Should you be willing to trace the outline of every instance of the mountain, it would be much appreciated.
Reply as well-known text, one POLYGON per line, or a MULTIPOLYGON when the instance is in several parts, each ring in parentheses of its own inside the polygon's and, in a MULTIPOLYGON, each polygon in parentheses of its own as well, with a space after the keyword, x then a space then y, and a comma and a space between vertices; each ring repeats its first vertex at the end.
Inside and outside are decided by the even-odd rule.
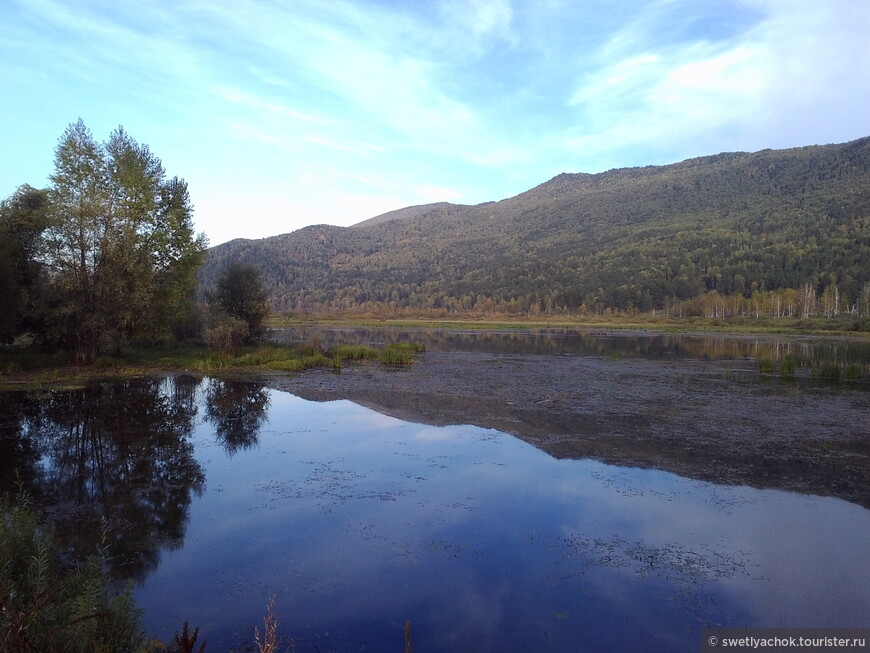
POLYGON ((200 277, 203 287, 210 287, 228 260, 257 264, 276 310, 374 310, 388 308, 524 311, 630 309, 655 310, 715 290, 720 295, 751 296, 754 292, 811 286, 814 294, 835 287, 844 307, 858 300, 870 281, 870 141, 869 137, 843 144, 720 154, 667 165, 612 170, 598 174, 562 174, 513 198, 472 206, 443 203, 403 208, 348 227, 319 225, 260 240, 236 240, 210 249, 200 277))
POLYGON ((406 220, 416 218, 437 209, 447 208, 457 206, 446 202, 437 203, 407 207, 382 214, 359 223, 353 226, 353 228, 367 227, 372 226, 393 220, 406 220))

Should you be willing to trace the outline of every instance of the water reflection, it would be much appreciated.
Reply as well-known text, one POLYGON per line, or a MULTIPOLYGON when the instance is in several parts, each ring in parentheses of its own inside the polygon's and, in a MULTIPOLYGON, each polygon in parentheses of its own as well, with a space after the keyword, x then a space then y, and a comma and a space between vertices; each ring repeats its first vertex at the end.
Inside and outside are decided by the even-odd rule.
POLYGON ((92 550, 100 516, 109 518, 112 553, 125 564, 114 571, 140 579, 136 593, 149 633, 167 639, 185 620, 200 627, 215 652, 238 646, 261 621, 268 598, 275 594, 283 632, 302 650, 401 650, 405 619, 414 624, 415 648, 428 651, 629 650, 695 651, 701 626, 861 626, 870 610, 870 570, 860 554, 870 536, 870 510, 837 499, 711 484, 657 471, 611 466, 595 461, 557 459, 502 431, 471 426, 432 426, 398 420, 347 401, 317 402, 239 381, 179 377, 137 380, 43 393, 0 393, 0 441, 4 489, 10 489, 15 470, 46 505, 67 541, 92 550))
POLYGON ((92 554, 103 531, 101 523, 105 520, 108 552, 116 576, 142 578, 158 564, 161 550, 175 548, 183 542, 192 496, 201 493, 206 475, 194 456, 190 436, 198 409, 196 397, 200 379, 182 376, 169 379, 137 379, 114 383, 93 384, 81 389, 31 393, 2 393, 3 416, 0 437, 4 451, 2 459, 2 491, 15 491, 16 478, 43 506, 65 545, 80 553, 92 554))
POLYGON ((280 342, 291 343, 318 339, 327 347, 339 344, 364 344, 380 346, 395 342, 421 342, 431 351, 462 351, 483 353, 532 355, 543 354, 587 355, 618 358, 622 357, 643 358, 659 360, 769 358, 778 360, 790 356, 798 356, 811 364, 831 363, 870 366, 870 343, 861 340, 808 338, 780 336, 741 336, 717 334, 685 334, 584 331, 557 328, 526 330, 476 331, 445 329, 365 328, 328 328, 317 326, 299 326, 272 329, 269 336, 280 342))
POLYGON ((870 533, 870 511, 839 500, 691 481, 663 472, 614 467, 591 461, 558 460, 502 432, 467 426, 434 427, 390 418, 346 401, 315 403, 281 392, 272 392, 268 428, 261 432, 258 448, 238 452, 229 465, 210 455, 211 434, 203 432, 196 443, 202 459, 209 459, 209 492, 199 499, 191 516, 188 543, 150 577, 137 593, 154 633, 187 619, 201 626, 216 650, 226 650, 261 620, 269 596, 276 595, 281 628, 305 650, 401 650, 403 621, 413 621, 416 647, 426 651, 632 650, 695 651, 701 626, 860 625, 870 607, 870 570, 858 555, 870 533))

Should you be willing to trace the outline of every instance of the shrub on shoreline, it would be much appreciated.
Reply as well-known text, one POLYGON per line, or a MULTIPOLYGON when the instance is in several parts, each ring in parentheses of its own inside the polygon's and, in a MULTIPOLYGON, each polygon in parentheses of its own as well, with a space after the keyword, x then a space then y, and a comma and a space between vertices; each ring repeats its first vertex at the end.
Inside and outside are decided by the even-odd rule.
POLYGON ((100 550, 81 564, 63 564, 51 527, 42 523, 28 496, 21 492, 13 502, 6 496, 0 498, 0 599, 0 650, 18 653, 37 653, 103 651, 107 653, 153 650, 154 643, 147 641, 140 625, 141 612, 133 603, 131 585, 119 593, 113 592, 104 573, 106 551, 100 550))

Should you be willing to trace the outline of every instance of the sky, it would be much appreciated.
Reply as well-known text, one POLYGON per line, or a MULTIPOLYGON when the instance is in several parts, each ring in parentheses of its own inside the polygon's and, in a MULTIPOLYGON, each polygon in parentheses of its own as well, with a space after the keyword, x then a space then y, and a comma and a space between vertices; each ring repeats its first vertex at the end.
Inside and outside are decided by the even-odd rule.
POLYGON ((65 127, 81 118, 101 142, 119 125, 161 159, 168 175, 183 177, 189 184, 196 226, 215 245, 236 238, 264 238, 319 223, 347 226, 401 207, 443 201, 472 204, 512 197, 563 172, 599 172, 613 168, 664 164, 709 154, 843 142, 870 135, 870 0, 0 0, 0 198, 9 197, 21 183, 45 188, 54 169, 54 150, 65 127))

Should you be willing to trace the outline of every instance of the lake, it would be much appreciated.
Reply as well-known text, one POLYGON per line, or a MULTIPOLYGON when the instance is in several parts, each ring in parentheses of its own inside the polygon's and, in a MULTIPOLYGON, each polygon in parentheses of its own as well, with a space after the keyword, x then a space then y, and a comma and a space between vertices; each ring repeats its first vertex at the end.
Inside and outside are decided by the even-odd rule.
MULTIPOLYGON (((464 424, 433 425, 399 419, 346 400, 313 401, 254 382, 180 375, 91 385, 84 389, 0 393, 3 490, 12 489, 16 473, 42 503, 68 545, 85 551, 97 543, 101 516, 109 519, 113 573, 136 580, 135 596, 149 633, 168 641, 185 620, 200 628, 211 652, 250 645, 272 596, 285 645, 300 651, 403 651, 405 622, 411 622, 416 651, 697 650, 704 626, 865 627, 870 609, 870 510, 836 497, 708 482, 658 470, 606 464, 592 459, 557 458, 505 431, 464 424)), ((574 350, 559 355, 586 356, 574 350)))
POLYGON ((771 335, 744 335, 615 331, 578 330, 567 328, 481 330, 381 327, 377 328, 325 327, 313 325, 271 329, 270 338, 289 344, 316 341, 327 347, 339 344, 357 344, 380 346, 391 343, 414 342, 424 344, 429 351, 463 351, 502 354, 638 357, 656 360, 771 358, 777 360, 787 357, 800 357, 811 364, 837 363, 843 365, 856 364, 866 368, 870 367, 870 343, 867 339, 771 335))

